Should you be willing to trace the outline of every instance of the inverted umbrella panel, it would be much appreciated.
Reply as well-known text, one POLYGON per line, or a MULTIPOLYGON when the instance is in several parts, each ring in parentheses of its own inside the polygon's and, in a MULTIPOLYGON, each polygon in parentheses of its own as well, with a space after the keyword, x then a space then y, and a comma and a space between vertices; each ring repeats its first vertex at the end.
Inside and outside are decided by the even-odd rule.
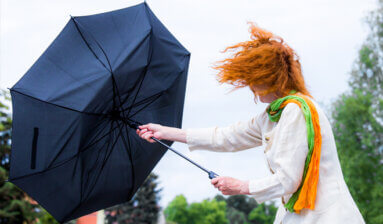
POLYGON ((109 12, 87 16, 72 17, 54 41, 19 81, 10 89, 12 98, 13 118, 10 181, 25 191, 48 211, 58 222, 64 222, 113 205, 129 201, 164 154, 167 147, 207 172, 212 179, 215 175, 171 148, 172 141, 161 141, 154 139, 161 144, 152 144, 141 139, 135 132, 137 125, 150 122, 181 128, 186 85, 190 54, 176 39, 156 17, 145 2, 134 6, 109 12))

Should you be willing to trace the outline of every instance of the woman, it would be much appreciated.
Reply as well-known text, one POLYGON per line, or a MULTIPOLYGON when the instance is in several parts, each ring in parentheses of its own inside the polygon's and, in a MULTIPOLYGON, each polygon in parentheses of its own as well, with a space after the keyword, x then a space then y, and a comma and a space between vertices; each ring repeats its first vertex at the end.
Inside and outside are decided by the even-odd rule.
POLYGON ((310 94, 305 85, 298 56, 280 37, 262 29, 251 23, 250 31, 252 40, 228 47, 223 51, 240 49, 230 58, 223 60, 214 68, 219 70, 218 82, 232 84, 236 88, 249 87, 255 95, 255 104, 258 96, 260 101, 269 104, 266 110, 256 115, 246 122, 238 122, 223 128, 217 127, 186 129, 186 130, 149 123, 141 126, 136 132, 140 137, 150 142, 154 142, 151 137, 187 143, 190 150, 208 150, 220 152, 234 152, 259 146, 263 146, 270 170, 272 174, 262 179, 243 180, 222 176, 212 179, 211 183, 225 195, 245 194, 254 197, 258 203, 273 199, 280 198, 282 203, 278 210, 274 223, 365 223, 345 183, 337 154, 334 138, 330 124, 325 114, 310 94))

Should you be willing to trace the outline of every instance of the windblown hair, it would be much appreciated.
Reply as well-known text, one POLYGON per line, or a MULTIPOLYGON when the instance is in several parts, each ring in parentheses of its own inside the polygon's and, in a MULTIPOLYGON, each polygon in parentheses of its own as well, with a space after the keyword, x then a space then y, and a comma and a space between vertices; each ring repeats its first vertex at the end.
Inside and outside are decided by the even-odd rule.
POLYGON ((217 62, 213 68, 218 70, 217 79, 220 84, 225 83, 231 84, 235 87, 233 90, 247 86, 258 85, 266 85, 269 89, 261 90, 257 90, 253 91, 256 96, 265 95, 272 92, 277 93, 278 98, 288 95, 292 89, 308 96, 312 97, 306 87, 304 79, 301 70, 301 65, 299 61, 299 56, 286 44, 282 38, 274 34, 259 27, 252 22, 247 22, 251 24, 249 30, 251 34, 251 40, 239 43, 225 48, 222 52, 223 53, 230 49, 236 51, 232 57, 217 62))

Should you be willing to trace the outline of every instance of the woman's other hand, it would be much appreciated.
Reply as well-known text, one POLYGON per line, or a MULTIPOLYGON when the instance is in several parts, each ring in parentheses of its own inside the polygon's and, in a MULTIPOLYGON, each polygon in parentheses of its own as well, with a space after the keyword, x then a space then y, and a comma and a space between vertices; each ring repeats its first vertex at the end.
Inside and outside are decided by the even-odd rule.
POLYGON ((159 124, 147 123, 149 124, 141 125, 140 124, 139 129, 136 130, 136 133, 142 138, 148 141, 149 142, 153 143, 156 141, 150 138, 153 137, 154 137, 160 140, 163 139, 165 130, 165 126, 163 126, 159 124))
POLYGON ((215 178, 211 179, 211 184, 220 191, 221 191, 223 195, 235 195, 244 194, 248 195, 249 193, 249 189, 248 185, 249 181, 244 181, 236 179, 231 177, 220 176, 215 178))

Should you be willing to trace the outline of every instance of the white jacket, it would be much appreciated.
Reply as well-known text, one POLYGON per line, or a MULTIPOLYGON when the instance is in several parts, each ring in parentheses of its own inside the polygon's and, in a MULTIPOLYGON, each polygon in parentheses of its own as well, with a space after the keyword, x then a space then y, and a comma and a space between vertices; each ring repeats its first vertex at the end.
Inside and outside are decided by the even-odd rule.
POLYGON ((272 175, 261 179, 249 180, 249 190, 251 195, 259 203, 272 199, 281 198, 282 203, 277 212, 274 223, 312 224, 316 223, 325 224, 340 224, 365 223, 348 189, 343 177, 332 130, 329 122, 326 116, 315 100, 311 99, 316 107, 319 117, 322 139, 320 166, 315 206, 315 210, 303 209, 300 214, 292 213, 286 210, 283 205, 297 189, 301 181, 305 161, 308 151, 307 131, 305 119, 300 107, 294 103, 287 103, 278 122, 271 122, 266 111, 256 115, 247 122, 237 122, 227 127, 190 128, 186 130, 186 140, 190 151, 197 150, 207 150, 221 152, 234 152, 259 146, 263 146, 266 158, 272 175))

